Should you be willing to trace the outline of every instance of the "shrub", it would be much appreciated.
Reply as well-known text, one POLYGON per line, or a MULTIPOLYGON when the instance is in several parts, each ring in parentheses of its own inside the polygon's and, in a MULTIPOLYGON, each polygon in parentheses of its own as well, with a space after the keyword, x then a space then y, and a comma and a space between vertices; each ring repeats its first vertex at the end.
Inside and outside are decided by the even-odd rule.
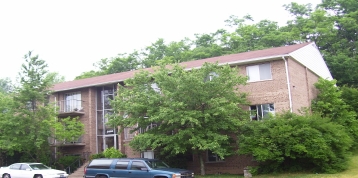
POLYGON ((57 161, 58 168, 61 169, 65 169, 69 167, 69 171, 70 169, 71 171, 72 172, 78 168, 79 167, 78 164, 75 164, 76 160, 77 162, 79 158, 80 160, 80 156, 76 156, 71 155, 67 156, 64 156, 60 157, 57 161))
POLYGON ((311 170, 317 172, 323 172, 332 173, 341 171, 347 168, 347 163, 350 149, 352 145, 352 139, 342 125, 333 122, 329 119, 320 117, 319 115, 312 115, 300 116, 291 113, 284 115, 278 116, 274 119, 270 119, 260 122, 250 122, 240 127, 241 133, 238 137, 239 141, 239 154, 253 155, 256 161, 260 163, 259 173, 269 172, 294 171, 311 170))
POLYGON ((96 154, 92 154, 90 157, 90 161, 91 160, 99 158, 104 158, 106 157, 102 154, 104 153, 100 153, 96 154))
POLYGON ((126 157, 125 155, 118 150, 113 147, 112 147, 105 149, 103 153, 104 157, 107 158, 121 158, 126 157))

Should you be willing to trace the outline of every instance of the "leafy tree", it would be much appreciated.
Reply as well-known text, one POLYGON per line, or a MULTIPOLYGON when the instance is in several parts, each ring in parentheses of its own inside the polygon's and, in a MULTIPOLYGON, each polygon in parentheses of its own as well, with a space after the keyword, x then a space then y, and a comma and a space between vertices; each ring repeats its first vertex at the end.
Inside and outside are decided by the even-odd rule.
POLYGON ((331 81, 323 79, 319 79, 318 83, 315 83, 315 87, 320 91, 316 99, 312 101, 312 112, 319 114, 323 117, 331 118, 333 122, 335 122, 345 127, 347 131, 349 131, 350 135, 354 141, 358 141, 358 120, 356 119, 357 115, 351 108, 350 106, 346 104, 342 98, 342 91, 336 85, 336 80, 331 81))
POLYGON ((133 132, 146 131, 138 135, 130 142, 130 146, 135 149, 141 151, 150 148, 155 150, 160 148, 163 154, 175 155, 191 151, 197 154, 201 164, 201 174, 205 175, 203 157, 205 151, 210 150, 218 155, 222 158, 229 155, 233 154, 233 149, 234 143, 229 134, 238 132, 237 128, 241 123, 241 119, 248 118, 248 114, 240 106, 247 105, 246 94, 238 92, 238 86, 246 83, 247 78, 242 76, 237 75, 237 70, 227 65, 223 66, 219 66, 215 64, 206 63, 199 69, 192 70, 189 72, 179 65, 174 65, 169 68, 162 66, 158 68, 152 73, 145 70, 136 73, 135 77, 125 81, 125 86, 120 86, 118 95, 111 104, 115 111, 122 115, 113 115, 109 123, 126 128, 132 128, 133 132))
MULTIPOLYGON (((51 93, 50 89, 53 81, 53 77, 48 77, 52 75, 47 75, 47 65, 44 60, 38 59, 38 56, 32 56, 32 52, 30 52, 24 57, 25 62, 22 66, 22 72, 20 73, 20 86, 16 88, 10 100, 4 109, 1 116, 0 125, 1 134, 0 135, 0 141, 1 149, 11 154, 15 152, 25 153, 23 161, 30 161, 47 162, 50 154, 50 149, 48 139, 53 136, 57 121, 55 109, 55 104, 47 104, 47 96, 51 93)), ((67 125, 66 130, 70 132, 73 128, 70 127, 73 125, 67 125)), ((71 135, 70 138, 74 136, 75 135, 71 135)))
POLYGON ((46 74, 46 79, 44 79, 50 81, 51 85, 57 84, 58 83, 65 82, 65 78, 64 76, 60 76, 60 74, 56 72, 51 72, 46 74))
POLYGON ((120 54, 116 57, 112 59, 106 67, 107 67, 106 70, 103 70, 107 73, 105 74, 110 74, 135 70, 139 67, 139 63, 137 59, 137 57, 139 54, 138 52, 134 52, 128 55, 124 54, 120 54))
POLYGON ((307 171, 334 173, 347 169, 350 153, 350 149, 352 145, 353 141, 344 127, 328 119, 315 114, 299 115, 291 113, 287 113, 280 115, 276 115, 274 119, 270 119, 260 122, 248 122, 240 127, 240 133, 238 137, 239 148, 238 153, 248 155, 253 155, 255 160, 259 162, 258 173, 262 173, 286 171, 294 172, 295 171, 307 171))
POLYGON ((80 74, 81 75, 75 77, 75 80, 83 79, 88 78, 99 76, 104 75, 106 74, 101 71, 96 71, 92 70, 90 71, 84 72, 80 74))
POLYGON ((178 42, 172 42, 167 45, 164 40, 164 39, 160 38, 154 43, 150 46, 147 46, 143 52, 142 52, 144 59, 141 61, 144 68, 149 67, 160 65, 176 63, 192 60, 192 56, 190 52, 190 48, 191 46, 190 42, 186 37, 185 39, 178 42))
POLYGON ((296 3, 291 3, 290 5, 286 5, 286 9, 296 18, 292 21, 290 21, 287 27, 293 36, 298 36, 300 37, 298 41, 314 41, 324 55, 327 64, 334 78, 337 79, 337 83, 340 87, 345 84, 352 85, 357 85, 358 75, 355 71, 358 71, 358 59, 356 54, 357 48, 357 33, 356 29, 358 28, 358 2, 354 0, 325 0, 313 11, 310 5, 299 5, 296 3))
POLYGON ((345 86, 340 87, 340 89, 342 92, 341 96, 345 103, 350 106, 352 110, 354 110, 357 114, 358 112, 358 89, 353 87, 345 86))

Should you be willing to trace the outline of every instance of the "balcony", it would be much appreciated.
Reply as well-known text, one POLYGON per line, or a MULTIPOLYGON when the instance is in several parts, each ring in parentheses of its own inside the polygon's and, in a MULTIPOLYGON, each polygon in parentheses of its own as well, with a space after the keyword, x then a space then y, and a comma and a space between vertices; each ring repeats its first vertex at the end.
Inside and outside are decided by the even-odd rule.
POLYGON ((77 116, 80 116, 85 114, 84 111, 83 104, 82 106, 83 101, 82 100, 78 100, 72 99, 74 100, 65 100, 59 101, 57 102, 58 112, 59 117, 77 116))
POLYGON ((82 140, 82 136, 77 139, 72 139, 69 141, 64 140, 58 141, 59 140, 49 139, 49 141, 51 146, 64 147, 68 147, 81 146, 85 146, 85 144, 82 140))

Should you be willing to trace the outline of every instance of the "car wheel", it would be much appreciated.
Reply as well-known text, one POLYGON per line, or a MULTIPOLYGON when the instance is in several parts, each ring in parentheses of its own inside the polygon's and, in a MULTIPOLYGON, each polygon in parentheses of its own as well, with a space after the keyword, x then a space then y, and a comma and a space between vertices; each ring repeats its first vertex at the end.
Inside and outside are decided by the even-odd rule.
POLYGON ((10 174, 5 174, 1 177, 6 178, 11 178, 10 174))
POLYGON ((34 178, 43 178, 43 176, 41 175, 34 175, 34 178))

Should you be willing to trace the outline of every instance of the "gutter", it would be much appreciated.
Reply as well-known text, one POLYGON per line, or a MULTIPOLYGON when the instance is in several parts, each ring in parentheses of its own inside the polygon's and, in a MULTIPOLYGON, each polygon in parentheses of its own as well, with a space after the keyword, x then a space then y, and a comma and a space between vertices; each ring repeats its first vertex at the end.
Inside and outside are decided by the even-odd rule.
POLYGON ((293 110, 292 109, 292 95, 290 85, 290 83, 288 69, 287 59, 283 56, 282 57, 283 61, 284 59, 285 65, 286 76, 288 91, 289 103, 290 109, 291 114, 293 110))

